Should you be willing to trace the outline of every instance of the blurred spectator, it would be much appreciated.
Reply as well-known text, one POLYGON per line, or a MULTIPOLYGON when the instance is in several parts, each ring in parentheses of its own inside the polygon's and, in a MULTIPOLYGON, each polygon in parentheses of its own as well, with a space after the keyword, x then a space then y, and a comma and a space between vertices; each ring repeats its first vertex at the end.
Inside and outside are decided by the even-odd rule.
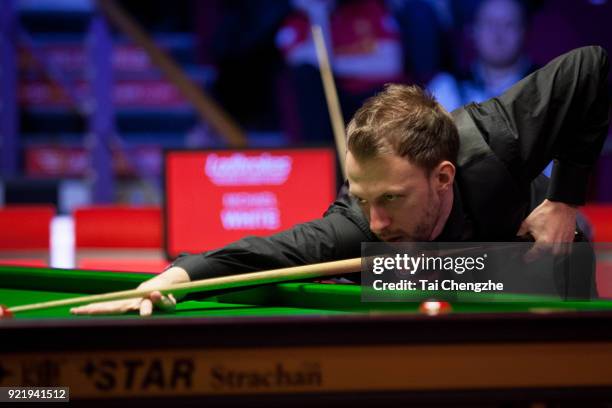
POLYGON ((215 1, 212 5, 208 2, 200 2, 204 12, 215 13, 202 23, 207 25, 214 17, 216 25, 215 30, 200 30, 200 34, 207 35, 207 31, 214 31, 211 37, 199 40, 211 48, 209 59, 217 65, 219 75, 214 88, 215 95, 229 114, 248 130, 264 131, 275 130, 279 127, 276 109, 276 79, 283 64, 281 56, 275 46, 274 39, 280 25, 290 11, 288 1, 270 0, 249 1, 239 0, 215 1))
POLYGON ((416 83, 425 84, 431 80, 433 76, 441 70, 450 68, 453 57, 453 51, 450 45, 450 38, 453 26, 453 17, 450 0, 387 0, 387 4, 398 23, 404 55, 404 69, 416 83))
POLYGON ((351 117, 365 99, 380 90, 385 83, 403 81, 403 60, 401 42, 396 23, 383 1, 371 0, 336 1, 330 0, 292 0, 294 11, 285 21, 277 35, 276 42, 289 68, 292 86, 297 98, 296 102, 300 124, 301 139, 308 141, 333 141, 330 121, 320 77, 315 47, 311 33, 311 24, 317 24, 322 27, 328 46, 332 68, 335 76, 339 97, 345 120, 351 117))
POLYGON ((436 96, 441 104, 449 111, 470 102, 480 102, 502 93, 513 84, 531 72, 536 68, 525 53, 526 11, 524 5, 518 0, 483 0, 477 9, 472 32, 476 54, 476 59, 467 72, 456 75, 448 73, 441 73, 432 79, 428 87, 431 92, 436 96))

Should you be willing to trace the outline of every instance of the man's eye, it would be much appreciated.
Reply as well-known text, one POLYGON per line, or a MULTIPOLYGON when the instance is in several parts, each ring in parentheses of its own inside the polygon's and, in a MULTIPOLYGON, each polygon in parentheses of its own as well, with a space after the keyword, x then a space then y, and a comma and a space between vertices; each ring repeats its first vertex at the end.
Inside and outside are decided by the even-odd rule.
POLYGON ((356 201, 357 201, 358 205, 362 207, 367 205, 368 204, 367 200, 364 199, 356 196, 353 196, 356 201))
POLYGON ((395 201, 398 197, 397 195, 391 194, 386 194, 382 197, 384 197, 385 201, 390 202, 395 201))

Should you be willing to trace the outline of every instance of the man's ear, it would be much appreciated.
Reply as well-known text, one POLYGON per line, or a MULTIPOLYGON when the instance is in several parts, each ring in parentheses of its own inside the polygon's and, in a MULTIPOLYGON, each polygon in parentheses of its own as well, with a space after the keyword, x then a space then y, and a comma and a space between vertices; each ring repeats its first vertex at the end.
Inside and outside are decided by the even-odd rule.
POLYGON ((452 188, 456 171, 455 166, 449 161, 444 160, 440 163, 434 168, 432 176, 433 176, 434 180, 433 180, 438 190, 445 191, 452 188))

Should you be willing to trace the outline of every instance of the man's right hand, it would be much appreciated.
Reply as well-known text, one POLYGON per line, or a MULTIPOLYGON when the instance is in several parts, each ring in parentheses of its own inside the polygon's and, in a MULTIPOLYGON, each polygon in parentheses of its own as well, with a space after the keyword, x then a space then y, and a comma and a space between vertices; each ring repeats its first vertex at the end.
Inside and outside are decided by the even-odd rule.
POLYGON ((137 289, 153 289, 148 297, 126 299, 106 302, 94 303, 73 308, 70 310, 72 314, 83 315, 120 314, 137 310, 141 316, 150 316, 155 308, 165 311, 174 311, 177 302, 173 294, 163 295, 158 291, 153 290, 175 284, 189 282, 190 280, 186 271, 179 267, 172 267, 159 275, 139 285, 137 289))

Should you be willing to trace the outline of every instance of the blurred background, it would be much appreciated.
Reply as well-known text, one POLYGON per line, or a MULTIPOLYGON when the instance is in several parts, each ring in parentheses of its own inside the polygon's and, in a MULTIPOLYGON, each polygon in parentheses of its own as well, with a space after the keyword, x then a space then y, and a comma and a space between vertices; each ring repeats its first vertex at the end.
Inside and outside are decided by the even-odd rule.
MULTIPOLYGON (((86 0, 1 0, 0 11, 0 207, 38 204, 51 206, 53 218, 60 226, 57 241, 67 240, 65 231, 74 231, 74 214, 82 208, 104 205, 144 207, 158 211, 163 201, 163 150, 169 148, 276 147, 333 145, 333 137, 309 25, 316 23, 323 27, 345 123, 364 100, 390 82, 415 83, 428 88, 449 111, 471 101, 481 101, 497 94, 559 54, 582 45, 599 44, 609 51, 612 45, 612 6, 608 0, 247 0, 102 1, 86 0)), ((612 142, 608 139, 589 190, 589 201, 599 205, 612 202, 612 142)), ((54 266, 74 266, 72 261, 53 261, 54 266)))

